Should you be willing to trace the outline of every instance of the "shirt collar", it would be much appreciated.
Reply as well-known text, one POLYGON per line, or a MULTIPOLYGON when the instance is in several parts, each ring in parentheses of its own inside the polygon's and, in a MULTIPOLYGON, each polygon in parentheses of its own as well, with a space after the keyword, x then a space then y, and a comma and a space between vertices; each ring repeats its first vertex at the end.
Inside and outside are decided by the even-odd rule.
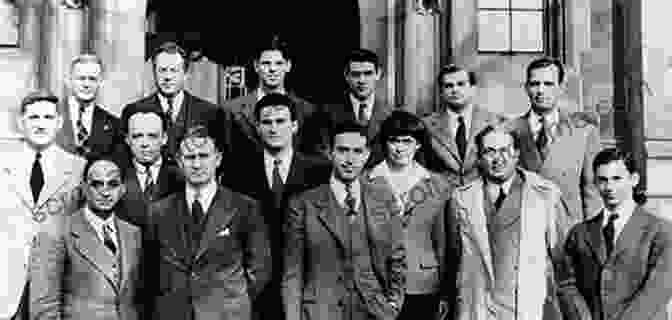
POLYGON ((275 156, 270 154, 265 148, 263 152, 264 154, 264 161, 266 165, 267 166, 271 166, 271 168, 274 164, 274 160, 276 159, 280 159, 281 161, 280 167, 284 167, 288 166, 291 162, 293 155, 293 151, 291 147, 290 148, 289 152, 285 152, 280 154, 279 157, 275 157, 275 156))
POLYGON ((445 112, 448 118, 451 123, 451 127, 455 130, 457 130, 457 125, 459 116, 462 116, 465 123, 465 129, 469 130, 469 126, 471 122, 473 110, 473 106, 474 105, 470 104, 466 106, 459 114, 448 107, 445 107, 445 112))
POLYGON ((350 92, 349 96, 350 100, 355 111, 356 113, 362 103, 367 105, 367 111, 370 112, 372 111, 372 108, 375 102, 375 93, 372 93, 366 100, 362 101, 358 99, 353 95, 350 92))
MULTIPOLYGON (((134 157, 133 162, 134 166, 135 164, 136 171, 137 171, 143 174, 146 174, 146 166, 142 164, 140 164, 134 157)), ((156 161, 150 165, 150 171, 155 172, 153 171, 158 171, 162 163, 162 157, 159 157, 157 161, 156 161)))
MULTIPOLYGON (((261 100, 267 93, 260 87, 258 87, 256 91, 256 93, 257 101, 261 100)), ((287 94, 286 90, 283 88, 281 88, 273 92, 276 92, 285 95, 287 94)))
POLYGON ((614 222, 618 224, 618 225, 623 226, 627 222, 634 212, 636 205, 635 201, 632 199, 628 199, 622 203, 620 207, 616 208, 613 212, 606 208, 603 208, 604 215, 603 222, 603 226, 606 226, 608 222, 608 218, 612 213, 618 214, 618 219, 614 222))
MULTIPOLYGON (((184 97, 184 90, 181 90, 174 96, 173 101, 173 113, 174 113, 178 112, 182 104, 184 97)), ((164 110, 167 106, 168 101, 166 97, 162 94, 161 93, 157 93, 157 95, 164 110)))
MULTIPOLYGON (((331 189, 335 196, 338 203, 341 207, 345 207, 345 200, 347 196, 346 185, 342 181, 338 179, 332 174, 330 178, 330 185, 331 189)), ((355 210, 358 210, 360 203, 361 203, 360 198, 361 184, 359 179, 355 179, 351 185, 352 194, 356 201, 355 210)))
POLYGON ((103 225, 109 225, 113 233, 116 233, 116 227, 114 221, 115 214, 113 212, 108 218, 104 219, 93 213, 88 206, 84 206, 84 214, 86 219, 94 229, 99 237, 102 239, 103 231, 103 225))
POLYGON ((506 196, 510 193, 510 190, 517 173, 514 173, 512 176, 502 183, 498 184, 488 180, 486 180, 486 187, 490 194, 491 195, 498 195, 500 186, 506 196))
MULTIPOLYGON (((81 105, 74 96, 73 97, 72 95, 68 97, 68 104, 71 110, 78 112, 81 105)), ((84 113, 87 114, 92 112, 93 108, 95 105, 95 103, 92 103, 88 105, 85 105, 84 113)))
MULTIPOLYGON (((41 155, 41 163, 48 163, 48 160, 52 158, 58 148, 54 143, 53 143, 45 148, 39 151, 41 155)), ((34 159, 38 150, 32 148, 30 144, 26 141, 24 144, 24 152, 31 158, 30 162, 31 168, 34 159)), ((48 166, 43 166, 44 171, 48 166)))
MULTIPOLYGON (((532 130, 534 132, 538 131, 542 125, 540 121, 542 116, 538 114, 531 110, 530 109, 529 116, 529 123, 532 130)), ((558 108, 556 108, 548 114, 544 116, 545 119, 552 129, 559 121, 559 112, 558 108)))
MULTIPOLYGON (((200 189, 200 198, 201 204, 206 214, 212 202, 217 191, 217 184, 214 179, 206 185, 200 189)), ((187 183, 186 186, 186 198, 188 206, 191 206, 191 204, 194 200, 197 191, 191 184, 187 183)))

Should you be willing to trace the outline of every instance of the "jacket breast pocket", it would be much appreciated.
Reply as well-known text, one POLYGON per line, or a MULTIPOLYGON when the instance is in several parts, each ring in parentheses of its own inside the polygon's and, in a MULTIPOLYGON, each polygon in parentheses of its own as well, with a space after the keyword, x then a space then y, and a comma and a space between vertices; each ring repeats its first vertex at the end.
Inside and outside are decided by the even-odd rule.
POLYGON ((434 256, 422 256, 420 260, 420 264, 419 266, 420 270, 428 270, 437 269, 439 268, 439 264, 437 260, 434 256))

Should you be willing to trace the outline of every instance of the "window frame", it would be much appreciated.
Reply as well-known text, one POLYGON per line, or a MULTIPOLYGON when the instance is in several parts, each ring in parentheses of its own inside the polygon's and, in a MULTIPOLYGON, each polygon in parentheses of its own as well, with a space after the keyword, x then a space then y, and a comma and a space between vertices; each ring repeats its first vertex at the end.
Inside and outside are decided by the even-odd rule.
POLYGON ((509 26, 508 35, 508 48, 504 50, 496 50, 488 49, 482 50, 480 44, 480 37, 481 29, 479 21, 477 32, 477 40, 476 47, 478 54, 493 54, 508 55, 529 54, 533 55, 538 54, 544 54, 547 46, 546 41, 547 41, 545 24, 547 23, 546 5, 546 1, 542 1, 541 7, 537 9, 535 8, 513 8, 513 0, 505 0, 508 6, 504 7, 482 7, 477 4, 477 16, 479 20, 482 12, 506 12, 509 26), (538 50, 513 50, 513 19, 514 13, 521 13, 523 12, 528 12, 539 13, 541 16, 541 24, 539 25, 541 37, 541 44, 538 50))

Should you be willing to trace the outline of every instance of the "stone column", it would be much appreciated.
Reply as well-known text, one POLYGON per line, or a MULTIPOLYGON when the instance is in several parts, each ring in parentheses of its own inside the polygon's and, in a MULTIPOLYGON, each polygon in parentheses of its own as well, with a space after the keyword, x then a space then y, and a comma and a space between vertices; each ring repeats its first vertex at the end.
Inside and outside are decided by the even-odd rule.
POLYGON ((102 59, 105 65, 104 85, 100 93, 99 101, 111 112, 119 115, 124 105, 142 97, 143 91, 143 77, 145 50, 145 15, 147 0, 97 0, 90 2, 90 11, 92 48, 102 59))

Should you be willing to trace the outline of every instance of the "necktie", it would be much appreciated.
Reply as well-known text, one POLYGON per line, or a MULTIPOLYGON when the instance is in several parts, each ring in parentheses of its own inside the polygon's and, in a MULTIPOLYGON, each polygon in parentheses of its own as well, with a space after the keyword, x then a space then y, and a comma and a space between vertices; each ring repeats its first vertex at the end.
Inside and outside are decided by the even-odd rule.
POLYGON ((608 256, 610 255, 612 251, 614 246, 615 236, 615 228, 614 223, 617 218, 618 220, 618 214, 611 214, 608 218, 607 225, 602 229, 605 240, 607 255, 608 256))
POLYGON ((167 96, 166 98, 167 106, 166 113, 166 117, 168 120, 169 125, 172 125, 174 121, 173 117, 174 109, 174 97, 172 96, 167 96))
POLYGON ((89 135, 87 128, 84 126, 83 119, 85 111, 85 105, 81 104, 80 103, 79 110, 79 114, 78 118, 76 122, 77 132, 77 137, 78 145, 83 146, 85 145, 88 139, 89 135))
POLYGON ((146 175, 144 183, 144 194, 146 198, 147 199, 151 201, 153 197, 155 184, 152 175, 150 168, 151 168, 152 164, 142 164, 145 168, 145 173, 146 175))
POLYGON ((112 239, 112 229, 110 225, 108 224, 104 224, 102 229, 103 233, 103 241, 106 248, 109 249, 112 254, 115 255, 117 251, 117 247, 112 239))
POLYGON ((466 138, 466 127, 463 116, 459 116, 458 119, 458 125, 455 139, 458 149, 461 158, 464 159, 465 156, 467 143, 466 138))
POLYGON ((360 104, 358 112, 358 120, 363 126, 367 126, 368 124, 368 120, 367 111, 368 105, 366 104, 360 104))
POLYGON ((192 205, 191 211, 192 215, 194 229, 192 232, 192 236, 195 244, 199 243, 201 239, 202 229, 202 221, 205 215, 200 199, 201 198, 200 193, 197 193, 194 198, 192 205))
POLYGON ((546 147, 548 143, 548 129, 543 117, 540 118, 541 129, 539 130, 536 142, 536 145, 539 152, 542 156, 542 158, 545 158, 546 154, 546 147))
POLYGON ((500 209, 506 197, 506 195, 504 191, 502 186, 501 185, 498 189, 499 191, 498 197, 496 199, 494 204, 497 211, 500 209))
POLYGON ((347 215, 350 216, 354 216, 357 214, 356 207, 356 199, 354 196, 352 188, 352 183, 348 183, 347 185, 346 183, 346 194, 345 203, 347 207, 348 210, 347 215))
POLYGON ((273 164, 274 162, 274 167, 272 173, 272 190, 274 194, 275 198, 276 207, 279 207, 282 198, 283 188, 284 184, 281 176, 279 167, 282 161, 279 159, 274 159, 273 164))
POLYGON ((33 197, 35 203, 37 203, 41 191, 45 183, 44 176, 40 161, 41 156, 41 152, 37 152, 35 158, 32 168, 30 177, 30 181, 29 181, 33 197))

